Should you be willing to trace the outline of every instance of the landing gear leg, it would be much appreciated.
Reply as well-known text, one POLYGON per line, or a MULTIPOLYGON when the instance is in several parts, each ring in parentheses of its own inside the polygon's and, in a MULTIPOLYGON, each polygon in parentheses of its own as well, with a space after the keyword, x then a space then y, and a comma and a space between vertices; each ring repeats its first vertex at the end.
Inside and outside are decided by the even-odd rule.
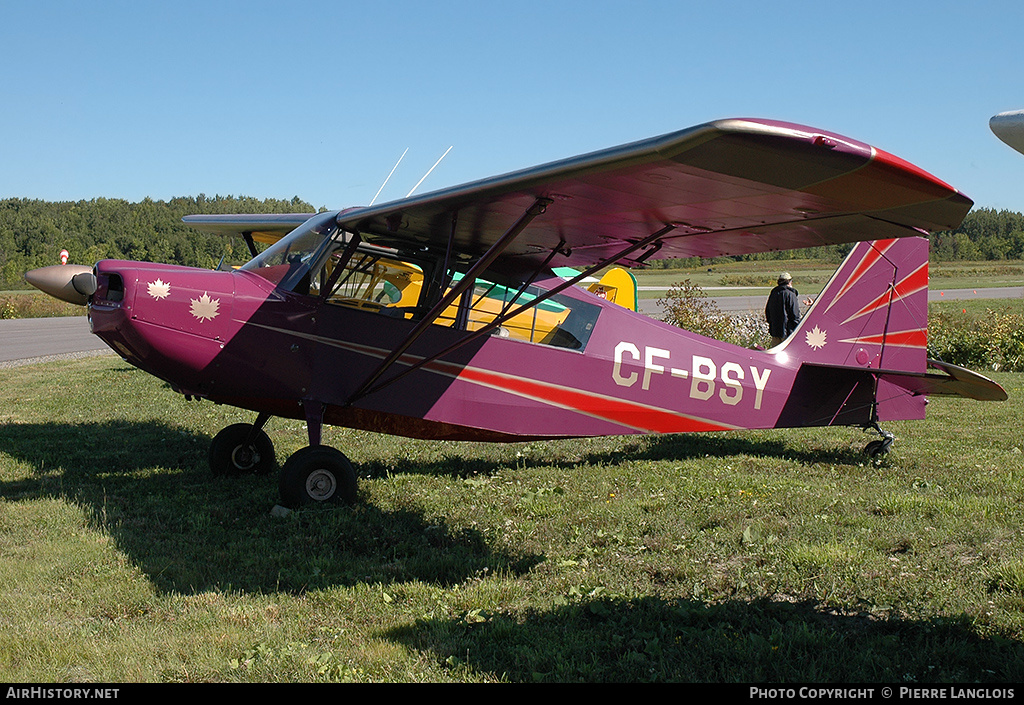
POLYGON ((306 408, 307 429, 310 445, 297 451, 284 463, 279 478, 279 491, 282 504, 293 509, 303 505, 327 503, 353 504, 357 499, 358 486, 354 468, 345 455, 333 448, 321 444, 323 405, 307 401, 306 408))
POLYGON ((271 415, 261 412, 253 425, 241 423, 229 426, 220 431, 211 442, 209 450, 209 465, 214 475, 235 476, 249 474, 264 474, 271 471, 275 463, 275 455, 272 441, 263 429, 271 415))
POLYGON ((887 431, 882 430, 876 422, 864 428, 865 431, 873 430, 878 433, 882 438, 869 442, 864 449, 865 454, 874 459, 879 459, 889 452, 891 446, 895 438, 893 434, 887 431))

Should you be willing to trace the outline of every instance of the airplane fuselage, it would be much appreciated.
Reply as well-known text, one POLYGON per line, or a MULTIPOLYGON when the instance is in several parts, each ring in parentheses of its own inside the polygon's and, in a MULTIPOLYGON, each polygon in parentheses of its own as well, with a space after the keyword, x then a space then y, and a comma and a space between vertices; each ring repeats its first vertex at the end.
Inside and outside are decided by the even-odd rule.
MULTIPOLYGON (((800 371, 800 360, 781 349, 771 351, 746 349, 704 337, 624 309, 574 287, 562 294, 585 305, 590 329, 581 350, 493 335, 481 336, 437 360, 431 357, 466 338, 467 331, 432 324, 381 378, 382 385, 368 394, 352 397, 392 351, 411 333, 415 320, 384 315, 381 311, 329 303, 325 298, 283 290, 271 281, 250 271, 221 272, 108 259, 97 264, 98 288, 89 306, 92 331, 132 364, 163 379, 183 394, 284 417, 306 418, 314 407, 326 423, 423 438, 505 440, 859 423, 873 422, 871 405, 850 405, 850 398, 875 392, 868 362, 862 375, 855 370, 830 373, 828 390, 800 371), (419 365, 392 384, 388 379, 419 365)), ((537 281, 542 291, 560 280, 537 281)))

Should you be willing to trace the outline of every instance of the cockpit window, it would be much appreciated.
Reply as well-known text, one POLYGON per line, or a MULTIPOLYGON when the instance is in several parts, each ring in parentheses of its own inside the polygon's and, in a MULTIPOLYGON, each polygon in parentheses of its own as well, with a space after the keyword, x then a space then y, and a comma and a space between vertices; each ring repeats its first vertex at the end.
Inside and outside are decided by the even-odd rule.
POLYGON ((412 317, 418 306, 424 277, 422 266, 384 256, 379 252, 358 251, 346 261, 342 261, 342 250, 339 246, 324 262, 324 266, 311 283, 310 294, 324 297, 327 303, 355 307, 384 313, 397 317, 412 317))
MULTIPOLYGON (((440 297, 440 283, 433 285, 433 294, 424 293, 424 287, 431 279, 433 263, 426 260, 411 261, 396 250, 364 243, 353 248, 349 234, 338 229, 335 213, 326 213, 311 219, 246 264, 242 269, 264 277, 282 289, 320 298, 329 304, 357 308, 393 317, 416 318, 434 304, 420 299, 440 297)), ((533 305, 535 299, 547 295, 542 288, 517 281, 496 281, 478 278, 462 296, 444 310, 433 323, 461 330, 474 331, 487 327, 495 336, 583 351, 600 312, 600 307, 564 294, 553 295, 533 305), (527 308, 513 316, 507 315, 522 306, 527 308)), ((454 273, 448 286, 456 286, 461 280, 461 274, 454 273)))
POLYGON ((284 289, 298 291, 305 294, 308 290, 310 270, 316 268, 319 261, 337 238, 339 231, 334 213, 326 213, 312 218, 244 265, 241 269, 260 275, 284 289))

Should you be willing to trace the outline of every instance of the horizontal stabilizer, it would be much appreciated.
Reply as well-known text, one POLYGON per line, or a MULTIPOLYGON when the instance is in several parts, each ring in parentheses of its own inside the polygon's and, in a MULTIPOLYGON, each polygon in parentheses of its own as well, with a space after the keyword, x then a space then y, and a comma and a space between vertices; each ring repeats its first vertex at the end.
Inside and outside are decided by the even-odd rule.
POLYGON ((967 369, 935 360, 928 360, 928 367, 935 372, 915 373, 882 373, 882 378, 915 394, 930 396, 958 396, 981 401, 1004 401, 1008 399, 1008 395, 1000 385, 989 378, 967 369))
POLYGON ((843 371, 858 372, 864 375, 870 375, 901 388, 915 396, 957 396, 982 401, 1004 401, 1008 399, 1008 395, 1000 385, 987 377, 967 369, 935 360, 927 360, 929 371, 921 372, 909 372, 890 370, 858 369, 852 366, 840 365, 826 365, 804 362, 802 368, 809 370, 831 370, 831 374, 843 371))

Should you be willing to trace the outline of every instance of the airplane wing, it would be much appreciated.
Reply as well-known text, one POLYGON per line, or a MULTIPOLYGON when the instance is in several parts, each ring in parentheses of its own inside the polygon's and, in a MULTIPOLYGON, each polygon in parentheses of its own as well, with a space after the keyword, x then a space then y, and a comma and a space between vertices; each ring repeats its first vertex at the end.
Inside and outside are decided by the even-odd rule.
POLYGON ((546 208, 501 254, 539 260, 555 249, 567 255, 552 262, 558 266, 581 266, 599 262, 671 224, 675 228, 633 259, 731 255, 914 235, 957 227, 974 203, 968 197, 926 172, 890 154, 845 137, 793 124, 749 119, 719 121, 635 143, 389 203, 343 211, 338 218, 340 226, 393 247, 447 247, 470 258, 486 252, 537 199, 551 199, 546 208))
POLYGON ((1024 153, 1024 110, 1017 110, 997 114, 990 119, 990 128, 995 135, 1006 144, 1019 152, 1024 153))
POLYGON ((290 214, 210 214, 184 216, 183 222, 203 232, 225 236, 242 236, 248 233, 255 241, 271 244, 282 238, 292 230, 317 214, 315 213, 294 213, 290 214))

